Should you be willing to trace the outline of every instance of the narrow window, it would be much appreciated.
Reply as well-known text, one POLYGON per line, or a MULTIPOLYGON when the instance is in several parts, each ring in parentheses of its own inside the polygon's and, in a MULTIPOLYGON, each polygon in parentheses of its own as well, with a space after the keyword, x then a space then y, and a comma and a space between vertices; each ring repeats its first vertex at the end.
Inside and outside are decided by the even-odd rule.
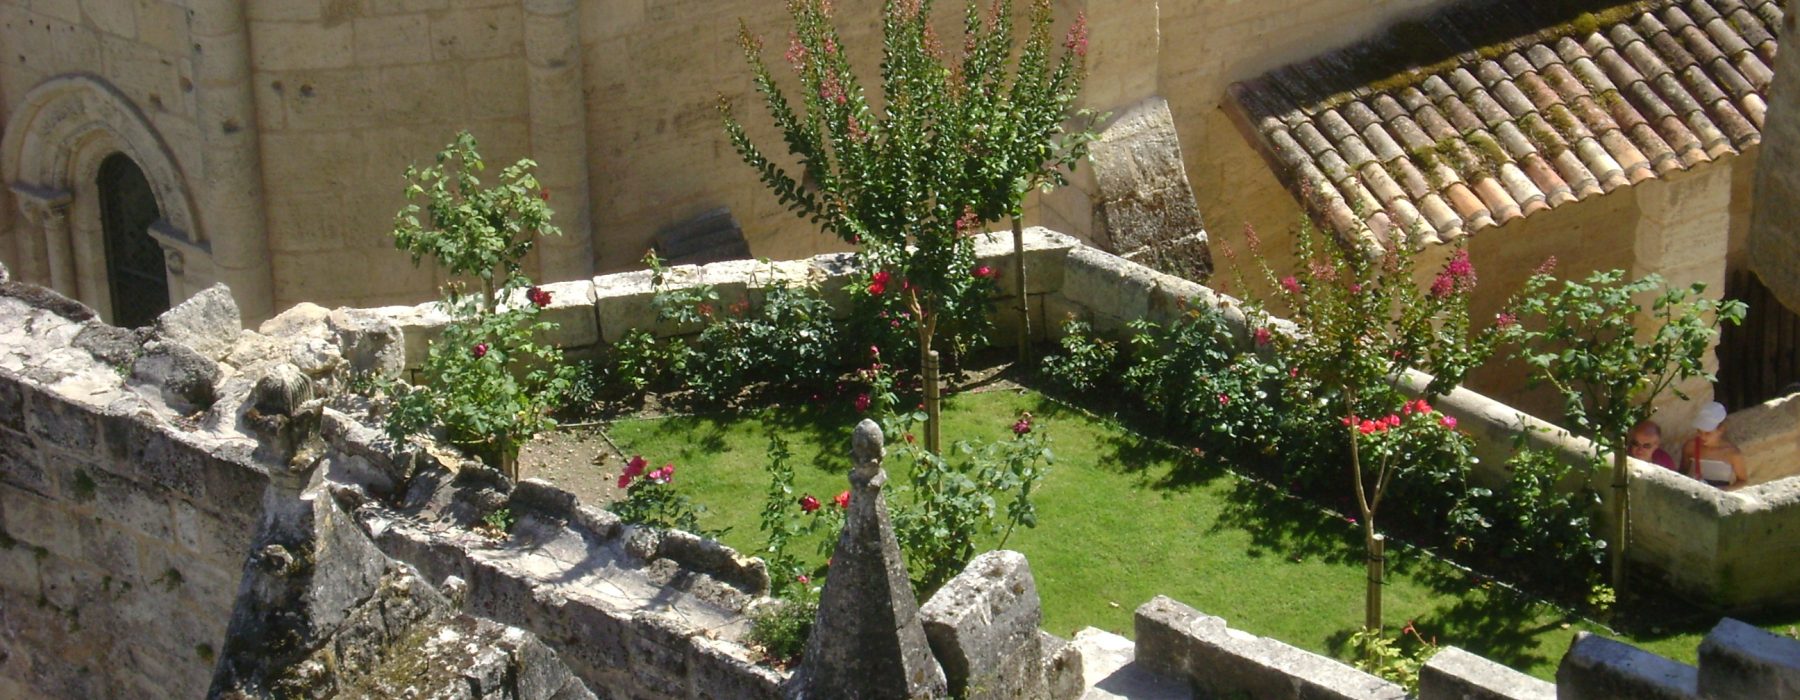
POLYGON ((153 321, 171 306, 163 249, 148 233, 149 226, 161 217, 152 189, 142 171, 125 155, 115 153, 104 160, 100 166, 97 181, 104 237, 104 249, 114 324, 121 327, 141 327, 153 321))

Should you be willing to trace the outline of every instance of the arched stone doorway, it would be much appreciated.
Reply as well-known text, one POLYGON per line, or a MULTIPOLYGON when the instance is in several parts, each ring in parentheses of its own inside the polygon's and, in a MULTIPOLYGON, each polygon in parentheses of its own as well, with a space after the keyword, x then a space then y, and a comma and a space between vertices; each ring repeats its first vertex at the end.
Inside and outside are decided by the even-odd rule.
POLYGON ((161 217, 151 186, 141 170, 125 154, 115 153, 102 160, 96 180, 102 227, 105 267, 114 324, 123 327, 145 326, 170 307, 169 288, 163 250, 149 233, 150 227, 161 217))
POLYGON ((123 95, 100 77, 80 74, 51 78, 29 91, 11 117, 0 146, 0 170, 23 215, 16 229, 18 278, 51 287, 96 308, 103 318, 118 325, 137 325, 150 308, 165 307, 211 285, 215 279, 210 242, 200 235, 185 179, 171 151, 141 112, 123 95), (160 256, 164 279, 159 297, 150 285, 155 273, 151 256, 160 256), (108 215, 119 215, 119 231, 134 230, 134 235, 110 239, 108 215), (109 199, 135 202, 124 210, 108 214, 109 199), (126 289, 114 289, 116 272, 138 273, 121 279, 126 289), (149 221, 133 220, 148 213, 149 221))

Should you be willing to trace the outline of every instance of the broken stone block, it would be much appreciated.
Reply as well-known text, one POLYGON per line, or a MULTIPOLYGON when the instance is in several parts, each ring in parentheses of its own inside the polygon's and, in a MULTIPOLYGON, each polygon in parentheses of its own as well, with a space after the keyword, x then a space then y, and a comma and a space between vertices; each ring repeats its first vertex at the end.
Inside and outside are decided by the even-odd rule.
POLYGON ((72 341, 74 346, 88 351, 96 360, 117 368, 128 370, 142 352, 146 334, 130 329, 116 327, 95 320, 87 323, 72 341))
POLYGON ((167 311, 154 324, 152 334, 155 339, 184 345, 197 351, 206 358, 216 361, 224 358, 238 338, 242 327, 241 315, 229 289, 224 284, 218 284, 198 293, 167 311))
POLYGON ((934 654, 943 667, 953 696, 967 698, 1036 698, 1048 695, 1039 630, 1042 616, 1040 602, 1026 557, 1015 551, 993 551, 976 556, 960 574, 944 585, 919 611, 934 654))
POLYGON ((1242 693, 1250 697, 1295 700, 1314 698, 1377 700, 1404 700, 1406 689, 1341 663, 1271 639, 1228 628, 1222 618, 1209 616, 1165 596, 1158 596, 1137 609, 1135 616, 1136 662, 1151 671, 1187 680, 1201 697, 1223 697, 1242 693))
POLYGON ((339 308, 328 313, 327 322, 335 337, 339 353, 352 373, 369 374, 379 377, 397 377, 405 366, 405 354, 404 339, 400 328, 385 315, 367 310, 339 308))
POLYGON ((222 374, 217 363, 187 345, 168 342, 153 342, 145 346, 144 353, 131 365, 131 379, 157 388, 164 399, 173 407, 186 412, 209 408, 217 398, 216 385, 222 374))

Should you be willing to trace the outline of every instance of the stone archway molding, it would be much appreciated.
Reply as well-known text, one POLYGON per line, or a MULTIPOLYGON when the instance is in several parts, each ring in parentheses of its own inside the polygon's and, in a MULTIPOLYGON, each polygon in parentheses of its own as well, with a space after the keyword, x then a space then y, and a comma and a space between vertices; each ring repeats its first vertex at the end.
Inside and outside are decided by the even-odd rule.
POLYGON ((187 182, 169 147, 144 115, 127 97, 100 76, 75 72, 47 79, 29 91, 12 115, 0 146, 0 175, 15 194, 24 220, 19 234, 23 278, 53 287, 108 312, 104 262, 92 238, 99 227, 92 178, 101 159, 114 152, 125 154, 143 171, 155 196, 162 218, 152 226, 152 234, 171 259, 184 262, 171 277, 172 303, 212 284, 211 243, 201 234, 187 182))

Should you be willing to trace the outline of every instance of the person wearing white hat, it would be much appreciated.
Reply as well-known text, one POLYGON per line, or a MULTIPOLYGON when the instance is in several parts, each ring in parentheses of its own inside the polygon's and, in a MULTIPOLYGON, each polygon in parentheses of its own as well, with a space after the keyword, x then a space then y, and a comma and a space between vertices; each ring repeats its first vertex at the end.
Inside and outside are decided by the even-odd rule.
POLYGON ((1701 408, 1694 420, 1695 436, 1684 445, 1682 465, 1684 473, 1720 488, 1733 488, 1743 485, 1747 479, 1745 461, 1739 449, 1726 439, 1723 424, 1727 413, 1723 405, 1717 402, 1709 402, 1701 408))

